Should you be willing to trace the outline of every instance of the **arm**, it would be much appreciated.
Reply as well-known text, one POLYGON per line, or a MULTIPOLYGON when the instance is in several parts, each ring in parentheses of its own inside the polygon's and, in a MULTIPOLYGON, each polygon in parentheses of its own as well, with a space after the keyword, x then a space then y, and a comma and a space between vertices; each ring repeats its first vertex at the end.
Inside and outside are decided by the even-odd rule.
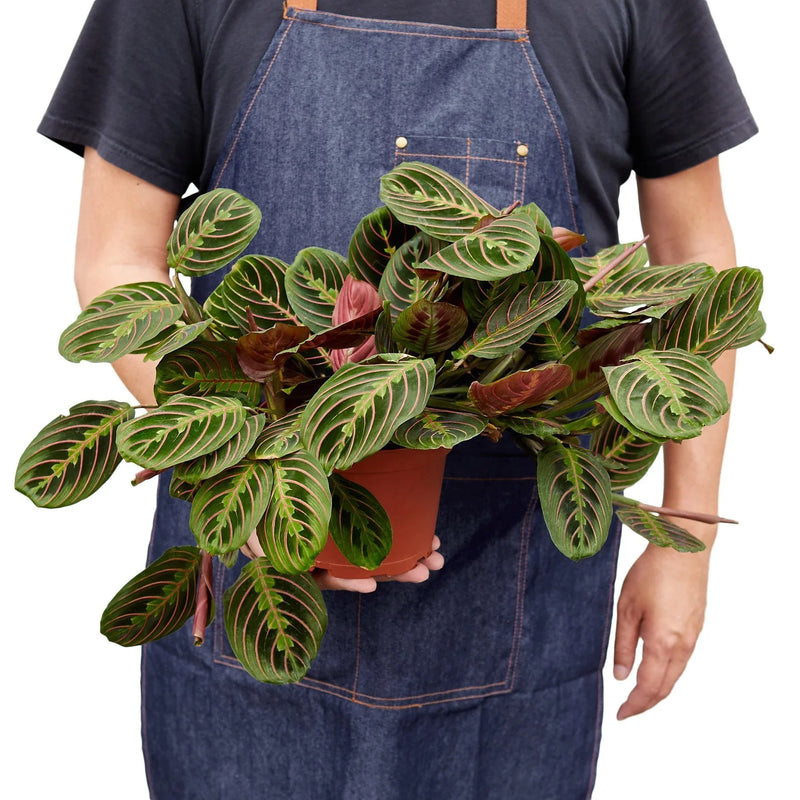
MULTIPOLYGON (((95 150, 86 147, 76 252, 75 281, 81 307, 85 307, 97 295, 118 285, 140 281, 170 282, 166 259, 166 244, 171 233, 180 198, 140 179, 102 159, 95 150)), ((142 405, 154 405, 155 364, 135 355, 128 355, 114 362, 113 366, 124 384, 142 405)), ((372 578, 346 580, 329 576, 326 571, 318 570, 313 574, 321 588, 369 592, 376 590, 376 581, 372 578)), ((439 570, 445 561, 438 551, 439 541, 435 536, 432 554, 408 572, 393 578, 401 582, 421 582, 427 579, 431 570, 439 570)), ((252 536, 251 547, 258 547, 257 540, 252 536)))
MULTIPOLYGON (((618 713, 618 720, 646 711, 667 696, 686 666, 700 632, 704 618, 710 554, 717 527, 685 520, 674 520, 706 543, 706 550, 698 554, 683 554, 649 545, 630 570, 622 586, 618 607, 614 675, 623 680, 632 670, 638 639, 643 639, 643 653, 634 688, 618 713)), ((716 158, 681 173, 658 179, 638 179, 640 212, 644 232, 650 236, 648 247, 651 264, 706 262, 721 270, 736 265, 733 237, 724 208, 718 162, 716 158)), ((728 415, 695 439, 664 446, 664 506, 716 514, 718 490, 728 421, 728 415)), ((734 369, 733 351, 723 354, 714 364, 731 397, 734 369)))
MULTIPOLYGON (((118 285, 141 281, 169 282, 166 254, 166 244, 172 229, 180 198, 144 181, 102 159, 95 150, 86 147, 75 260, 75 282, 81 307, 85 307, 97 295, 118 285)), ((126 387, 144 405, 154 405, 153 388, 155 377, 155 365, 139 356, 129 355, 115 362, 113 366, 126 387)))

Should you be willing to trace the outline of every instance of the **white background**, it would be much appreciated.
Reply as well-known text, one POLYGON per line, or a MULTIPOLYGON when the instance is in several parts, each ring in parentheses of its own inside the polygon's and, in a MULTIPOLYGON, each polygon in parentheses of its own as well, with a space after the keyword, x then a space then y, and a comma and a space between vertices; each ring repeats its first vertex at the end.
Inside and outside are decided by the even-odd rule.
MULTIPOLYGON (((126 398, 107 366, 68 364, 56 355, 57 336, 77 312, 70 271, 82 162, 34 133, 90 4, 86 0, 15 3, 15 19, 2 30, 4 195, 3 204, 5 290, 2 301, 2 422, 3 583, 4 795, 14 799, 65 796, 142 800, 147 794, 139 749, 138 652, 108 644, 97 629, 104 603, 141 567, 150 526, 153 486, 129 487, 133 467, 122 468, 99 494, 76 507, 54 511, 38 510, 11 489, 16 459, 42 424, 83 399, 126 398)), ((796 20, 786 16, 792 5, 778 0, 712 0, 711 7, 762 134, 722 158, 728 209, 737 238, 739 262, 766 272, 765 309, 774 356, 755 345, 741 354, 720 512, 741 522, 721 532, 715 552, 706 627, 693 660, 671 697, 646 715, 619 723, 613 717, 628 690, 608 675, 607 710, 595 800, 796 797, 798 688, 796 630, 798 520, 797 461, 790 453, 797 388, 797 241, 798 217, 796 20)), ((631 241, 639 236, 634 194, 625 186, 620 238, 631 241)), ((637 499, 659 503, 657 474, 635 488, 637 499)), ((620 574, 641 549, 638 536, 626 531, 620 574)))

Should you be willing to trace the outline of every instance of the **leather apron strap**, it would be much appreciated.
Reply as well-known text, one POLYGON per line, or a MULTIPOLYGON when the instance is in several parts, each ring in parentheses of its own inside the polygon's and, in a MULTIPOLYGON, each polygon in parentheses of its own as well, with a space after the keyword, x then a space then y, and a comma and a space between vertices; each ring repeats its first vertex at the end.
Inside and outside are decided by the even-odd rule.
MULTIPOLYGON (((497 0, 497 17, 496 27, 499 29, 525 29, 527 25, 526 20, 526 8, 527 4, 526 0, 497 0)), ((313 10, 317 10, 317 0, 290 0, 289 5, 300 9, 313 10)))

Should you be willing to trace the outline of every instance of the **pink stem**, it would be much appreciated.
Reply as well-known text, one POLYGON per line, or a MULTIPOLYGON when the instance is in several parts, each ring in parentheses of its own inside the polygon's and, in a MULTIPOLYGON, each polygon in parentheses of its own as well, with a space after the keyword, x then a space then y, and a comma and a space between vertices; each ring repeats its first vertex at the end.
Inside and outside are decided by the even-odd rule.
POLYGON ((669 516, 688 519, 709 524, 725 523, 732 524, 738 524, 738 521, 700 512, 687 511, 687 510, 653 506, 643 503, 637 503, 638 507, 649 512, 669 516))
POLYGON ((645 236, 642 240, 628 248, 605 267, 585 282, 583 285, 585 291, 589 290, 626 260, 648 240, 649 236, 645 236))
POLYGON ((193 627, 194 644, 199 647, 204 641, 209 611, 210 599, 212 595, 213 569, 213 562, 211 554, 203 552, 201 558, 200 572, 197 589, 196 604, 193 627))

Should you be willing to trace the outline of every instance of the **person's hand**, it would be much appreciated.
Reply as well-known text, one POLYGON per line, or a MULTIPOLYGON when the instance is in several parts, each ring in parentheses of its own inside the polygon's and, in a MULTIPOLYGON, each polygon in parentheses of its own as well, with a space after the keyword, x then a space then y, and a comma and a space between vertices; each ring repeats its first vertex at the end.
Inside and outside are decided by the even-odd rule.
POLYGON ((683 554, 650 545, 633 565, 625 579, 619 598, 614 657, 614 677, 623 681, 633 668, 638 639, 643 639, 642 659, 636 674, 636 685, 618 711, 617 719, 621 720, 648 710, 667 696, 684 670, 702 628, 706 603, 709 553, 683 554))
MULTIPOLYGON (((404 583, 421 583, 428 579, 430 572, 440 570, 444 564, 444 559, 439 551, 440 545, 439 537, 434 535, 432 542, 432 551, 430 555, 422 559, 409 571, 390 577, 341 578, 331 575, 327 570, 315 569, 310 573, 321 590, 341 590, 362 593, 370 593, 376 590, 378 582, 385 582, 392 581, 404 583)), ((264 552, 254 532, 242 548, 242 552, 249 558, 263 556, 264 552)))

